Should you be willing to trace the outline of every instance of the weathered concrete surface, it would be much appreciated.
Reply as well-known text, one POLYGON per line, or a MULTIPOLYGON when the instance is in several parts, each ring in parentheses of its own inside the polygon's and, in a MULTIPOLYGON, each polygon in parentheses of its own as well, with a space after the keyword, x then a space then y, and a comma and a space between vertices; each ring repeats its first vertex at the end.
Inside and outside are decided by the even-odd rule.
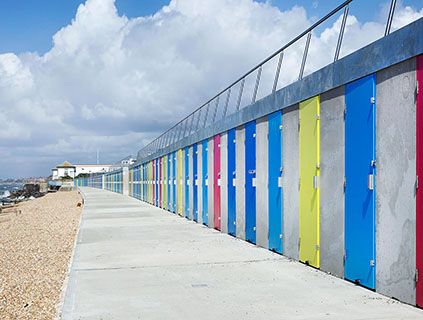
POLYGON ((283 111, 282 146, 283 168, 283 253, 288 257, 297 260, 299 259, 299 132, 298 130, 299 116, 298 104, 293 107, 283 111))
POLYGON ((128 167, 123 167, 122 170, 122 194, 125 195, 129 195, 129 171, 128 167))
POLYGON ((377 171, 376 178, 376 258, 376 291, 412 304, 415 304, 415 290, 416 252, 415 248, 416 238, 416 205, 415 193, 416 181, 416 105, 415 101, 416 83, 415 73, 416 63, 414 58, 377 73, 376 102, 376 117, 377 121, 376 132, 377 171))
POLYGON ((344 164, 345 161, 344 156, 345 145, 344 140, 344 111, 345 107, 344 90, 343 86, 322 94, 320 98, 321 103, 320 140, 321 151, 320 190, 320 238, 321 270, 331 273, 339 277, 343 277, 344 237, 344 164))
POLYGON ((197 196, 198 210, 197 214, 198 220, 197 222, 201 224, 203 223, 202 214, 203 210, 202 191, 202 182, 205 177, 203 177, 202 168, 202 162, 203 164, 202 157, 202 144, 198 142, 197 147, 197 162, 198 162, 197 166, 198 182, 197 180, 198 185, 197 192, 197 196))
POLYGON ((241 239, 245 239, 245 129, 244 126, 236 128, 236 180, 235 182, 236 188, 236 237, 241 239))
POLYGON ((193 202, 193 188, 194 184, 193 167, 193 146, 190 146, 189 149, 189 154, 188 158, 189 164, 189 178, 188 182, 189 186, 189 217, 187 217, 191 220, 193 220, 194 216, 194 212, 193 211, 194 207, 193 202))
POLYGON ((228 137, 227 133, 221 133, 220 150, 220 156, 221 168, 220 173, 221 185, 220 189, 221 201, 221 232, 228 233, 228 137))
POLYGON ((208 225, 210 228, 214 228, 214 142, 212 137, 208 141, 208 149, 207 153, 208 159, 207 163, 208 167, 207 171, 208 173, 208 208, 208 225))
POLYGON ((262 247, 268 248, 268 222, 269 218, 268 211, 268 125, 267 116, 256 120, 256 181, 256 244, 262 247))
POLYGON ((62 320, 76 319, 86 320, 95 319, 259 319, 422 319, 423 311, 389 299, 380 295, 283 257, 240 240, 128 197, 96 189, 84 188, 85 207, 61 317, 62 320))

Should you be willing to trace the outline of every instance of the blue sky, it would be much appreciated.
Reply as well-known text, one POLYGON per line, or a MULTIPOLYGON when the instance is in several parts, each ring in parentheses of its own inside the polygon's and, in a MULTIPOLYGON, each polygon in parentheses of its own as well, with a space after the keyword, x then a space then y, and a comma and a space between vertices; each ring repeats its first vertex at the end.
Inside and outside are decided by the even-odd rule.
MULTIPOLYGON (((0 0, 0 53, 9 52, 19 53, 36 51, 40 54, 47 52, 52 46, 52 36, 62 27, 68 24, 74 18, 77 7, 86 0, 27 0, 23 1, 11 0, 0 0)), ((162 7, 168 4, 170 0, 116 0, 116 4, 119 14, 123 14, 130 18, 153 14, 162 7)), ((289 9, 296 5, 302 6, 307 9, 308 13, 318 18, 342 2, 341 0, 270 0, 271 4, 283 10, 289 9)), ((381 7, 389 1, 386 0, 355 0, 351 12, 364 21, 381 19, 380 14, 381 7)), ((404 0, 399 2, 403 4, 417 7, 421 6, 421 0, 404 0)), ((267 2, 265 0, 259 2, 267 2)))

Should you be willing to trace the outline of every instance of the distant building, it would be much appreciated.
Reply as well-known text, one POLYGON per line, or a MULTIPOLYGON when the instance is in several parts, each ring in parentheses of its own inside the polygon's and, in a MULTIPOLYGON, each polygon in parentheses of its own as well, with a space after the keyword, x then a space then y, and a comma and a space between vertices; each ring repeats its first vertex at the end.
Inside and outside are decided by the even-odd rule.
POLYGON ((74 179, 76 177, 81 174, 88 174, 100 172, 108 172, 112 166, 108 164, 78 164, 74 165, 67 161, 63 162, 52 169, 52 180, 70 179, 74 179))

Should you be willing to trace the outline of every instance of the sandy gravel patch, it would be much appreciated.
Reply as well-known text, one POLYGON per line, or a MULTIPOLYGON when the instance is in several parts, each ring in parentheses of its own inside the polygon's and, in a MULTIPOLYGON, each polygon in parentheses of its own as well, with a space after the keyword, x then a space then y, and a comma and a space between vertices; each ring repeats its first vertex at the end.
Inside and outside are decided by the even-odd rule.
POLYGON ((16 210, 9 210, 5 213, 0 214, 0 319, 54 319, 69 261, 72 251, 82 209, 78 203, 82 203, 81 196, 75 191, 70 192, 60 192, 20 204, 16 210))

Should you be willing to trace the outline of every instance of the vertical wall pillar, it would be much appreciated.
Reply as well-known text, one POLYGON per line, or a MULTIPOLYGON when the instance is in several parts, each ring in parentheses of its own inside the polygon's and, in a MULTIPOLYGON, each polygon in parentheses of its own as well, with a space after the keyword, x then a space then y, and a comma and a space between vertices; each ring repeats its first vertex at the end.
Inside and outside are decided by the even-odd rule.
POLYGON ((376 291, 404 302, 415 304, 415 267, 416 263, 415 244, 415 220, 416 204, 415 200, 416 180, 416 111, 414 91, 416 91, 416 82, 415 71, 416 63, 415 59, 411 59, 383 70, 377 73, 376 93, 378 106, 376 110, 376 135, 377 167, 376 184, 377 188, 376 205, 376 291))
POLYGON ((283 110, 283 114, 284 124, 282 130, 283 141, 282 144, 282 157, 284 166, 283 173, 283 202, 284 210, 283 233, 283 250, 285 255, 290 258, 295 260, 299 260, 299 180, 299 161, 298 157, 299 151, 299 112, 298 105, 291 107, 283 110))
POLYGON ((188 177, 188 194, 189 192, 187 203, 188 201, 189 206, 188 219, 193 220, 194 216, 193 192, 194 183, 193 166, 193 146, 188 147, 188 170, 189 174, 187 175, 188 177))
POLYGON ((209 138, 211 139, 208 139, 208 150, 207 154, 208 158, 207 162, 208 168, 207 167, 208 175, 208 225, 210 228, 214 228, 214 147, 213 138, 209 138))
POLYGON ((236 195, 236 236, 241 239, 245 239, 245 130, 244 126, 236 128, 236 185, 235 189, 236 195))
POLYGON ((122 170, 122 194, 128 196, 129 194, 129 168, 127 167, 123 167, 122 170))
POLYGON ((197 159, 198 163, 197 174, 198 175, 197 182, 197 193, 198 209, 197 216, 198 220, 197 222, 201 224, 203 224, 203 184, 204 177, 203 172, 203 160, 202 162, 203 154, 203 146, 201 142, 200 141, 197 145, 197 159))
POLYGON ((221 231, 224 233, 228 233, 228 172, 227 159, 228 155, 227 154, 228 136, 227 132, 221 134, 220 141, 220 177, 221 181, 220 188, 220 198, 221 204, 220 202, 221 221, 220 219, 221 227, 221 231))
POLYGON ((321 228, 321 235, 320 248, 321 262, 320 266, 322 270, 342 278, 343 274, 344 244, 344 153, 345 148, 344 139, 344 112, 345 108, 344 87, 340 87, 321 95, 321 168, 320 172, 321 186, 321 204, 320 208, 321 228))
POLYGON ((256 120, 256 152, 255 156, 257 161, 256 166, 256 177, 257 182, 256 189, 256 195, 257 199, 256 204, 256 239, 257 245, 268 249, 268 228, 269 224, 268 217, 269 219, 268 210, 268 116, 256 120))
POLYGON ((192 180, 191 178, 192 184, 192 219, 197 222, 198 222, 198 182, 199 177, 198 172, 198 152, 197 143, 192 146, 192 180))

